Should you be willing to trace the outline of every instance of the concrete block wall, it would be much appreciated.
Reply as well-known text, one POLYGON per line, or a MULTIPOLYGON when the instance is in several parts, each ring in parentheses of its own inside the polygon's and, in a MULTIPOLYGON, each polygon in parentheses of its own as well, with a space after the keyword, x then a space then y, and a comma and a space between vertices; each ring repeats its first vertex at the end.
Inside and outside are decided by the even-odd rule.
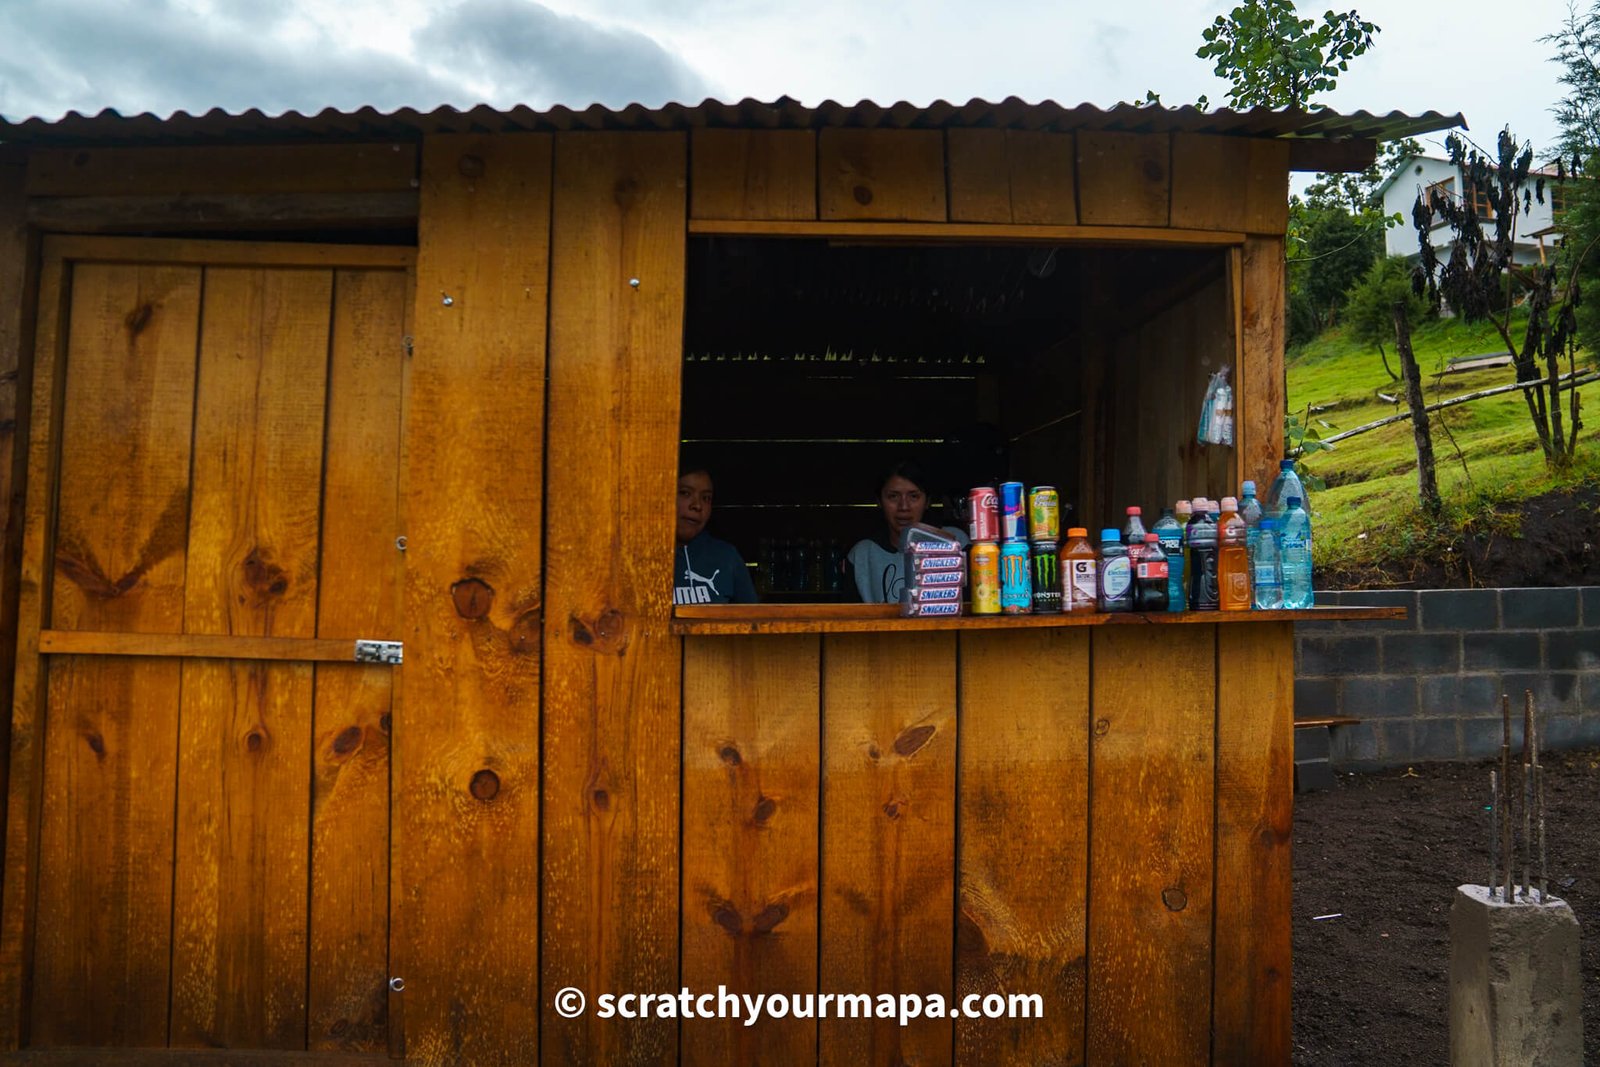
POLYGON ((1377 769, 1433 760, 1473 760, 1496 755, 1501 741, 1500 693, 1511 695, 1514 751, 1521 750, 1523 691, 1532 689, 1548 749, 1600 745, 1600 587, 1318 592, 1318 605, 1399 605, 1409 609, 1406 621, 1309 621, 1296 625, 1295 718, 1358 717, 1360 724, 1333 729, 1332 761, 1341 770, 1377 769))

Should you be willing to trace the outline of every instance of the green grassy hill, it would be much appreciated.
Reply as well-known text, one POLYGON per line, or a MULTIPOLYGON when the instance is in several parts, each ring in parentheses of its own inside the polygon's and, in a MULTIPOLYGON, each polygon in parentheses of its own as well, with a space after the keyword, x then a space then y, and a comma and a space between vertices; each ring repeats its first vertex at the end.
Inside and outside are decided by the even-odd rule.
MULTIPOLYGON (((1569 484, 1600 480, 1600 411, 1591 400, 1575 467, 1556 478, 1547 473, 1522 392, 1513 391, 1435 412, 1432 422, 1437 473, 1447 513, 1442 524, 1429 523, 1418 509, 1415 454, 1410 420, 1403 420, 1335 444, 1334 450, 1309 455, 1304 466, 1327 481, 1328 489, 1314 494, 1318 566, 1340 569, 1375 564, 1449 543, 1440 535, 1489 525, 1514 535, 1517 522, 1516 501, 1569 484)), ((1356 343, 1336 328, 1288 355, 1288 400, 1291 411, 1303 418, 1324 437, 1406 410, 1402 385, 1388 376, 1376 348, 1356 343), (1380 392, 1397 398, 1398 404, 1381 399, 1380 392)), ((1444 319, 1424 324, 1414 335, 1414 349, 1425 378, 1425 395, 1430 403, 1514 381, 1510 366, 1441 375, 1449 359, 1504 351, 1504 344, 1492 326, 1444 319)), ((1391 344, 1386 347, 1389 366, 1399 373, 1398 360, 1391 344)), ((1583 394, 1600 400, 1600 386, 1590 385, 1583 394)), ((1521 323, 1514 323, 1513 336, 1520 336, 1521 323)), ((1593 362, 1580 357, 1580 368, 1593 362)))

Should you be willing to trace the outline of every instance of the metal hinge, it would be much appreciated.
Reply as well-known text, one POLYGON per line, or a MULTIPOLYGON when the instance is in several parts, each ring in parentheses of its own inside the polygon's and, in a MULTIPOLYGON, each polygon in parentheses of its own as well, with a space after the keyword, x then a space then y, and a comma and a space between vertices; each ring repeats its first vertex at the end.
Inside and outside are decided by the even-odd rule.
POLYGON ((403 642, 394 641, 360 639, 355 642, 355 662, 397 665, 403 663, 403 642))

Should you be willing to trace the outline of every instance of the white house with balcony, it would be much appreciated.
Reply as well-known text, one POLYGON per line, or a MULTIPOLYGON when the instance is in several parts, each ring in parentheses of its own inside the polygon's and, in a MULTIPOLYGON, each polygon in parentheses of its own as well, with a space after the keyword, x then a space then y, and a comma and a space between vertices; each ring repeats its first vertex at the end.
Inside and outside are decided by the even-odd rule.
MULTIPOLYGON (((1437 189, 1459 202, 1464 193, 1471 196, 1460 169, 1447 159, 1427 156, 1410 156, 1379 186, 1383 212, 1389 216, 1399 212, 1405 223, 1391 227, 1386 232, 1386 254, 1415 258, 1418 254, 1417 234, 1411 221, 1413 205, 1419 195, 1437 189)), ((1524 212, 1521 204, 1513 238, 1514 260, 1521 264, 1539 264, 1560 243, 1553 222, 1561 207, 1559 200, 1561 192, 1554 181, 1548 181, 1545 188, 1543 204, 1535 196, 1524 212)), ((1450 228, 1437 218, 1430 236, 1441 261, 1447 257, 1450 244, 1450 228)), ((1493 208, 1479 196, 1475 205, 1487 231, 1492 224, 1493 208)), ((1553 179, 1554 170, 1534 172, 1553 179)), ((1534 178, 1530 173, 1530 188, 1534 178)))

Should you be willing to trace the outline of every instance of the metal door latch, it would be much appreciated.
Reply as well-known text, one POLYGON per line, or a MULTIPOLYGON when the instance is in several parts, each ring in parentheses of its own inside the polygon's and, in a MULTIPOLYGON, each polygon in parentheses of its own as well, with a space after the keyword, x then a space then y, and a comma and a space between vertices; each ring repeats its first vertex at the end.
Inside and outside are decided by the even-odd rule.
POLYGON ((354 657, 356 662, 395 665, 403 663, 403 642, 365 639, 356 640, 354 657))

